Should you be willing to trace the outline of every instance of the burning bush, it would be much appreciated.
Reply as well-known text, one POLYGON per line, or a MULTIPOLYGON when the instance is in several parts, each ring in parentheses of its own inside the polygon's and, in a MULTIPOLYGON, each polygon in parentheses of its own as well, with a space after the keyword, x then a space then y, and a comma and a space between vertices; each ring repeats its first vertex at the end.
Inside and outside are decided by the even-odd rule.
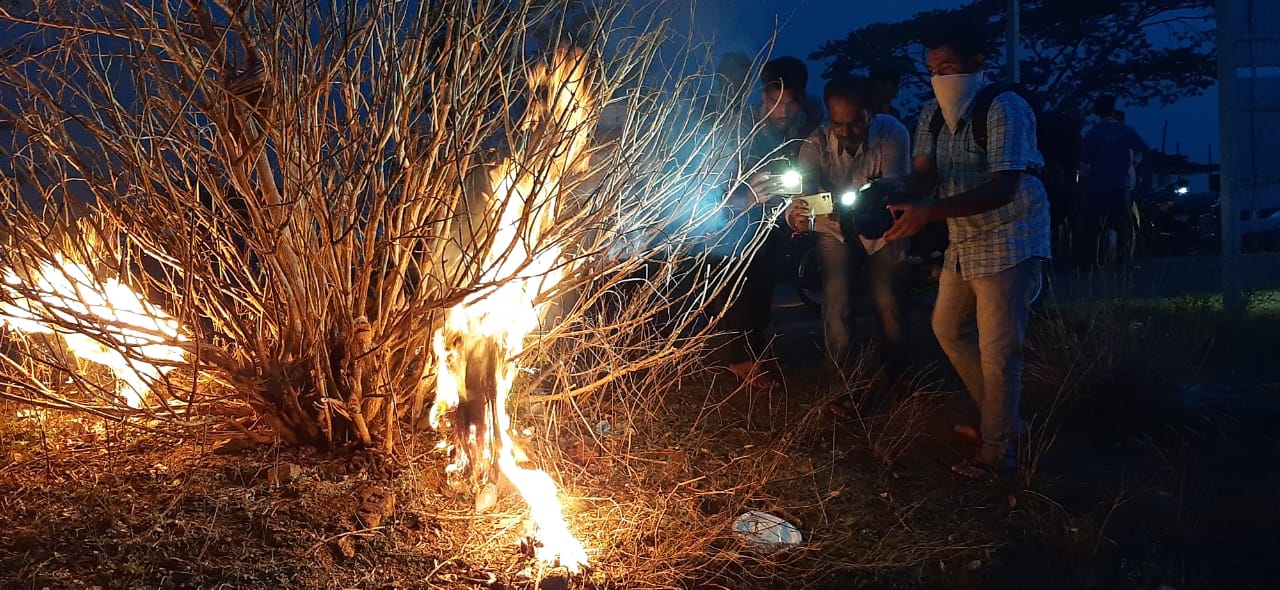
MULTIPOLYGON (((355 2, 344 4, 196 1, 150 5, 112 0, 91 5, 40 2, 28 10, 0 9, 18 43, 0 71, 4 92, 0 114, 10 127, 3 223, 4 312, 13 330, 83 336, 111 354, 127 387, 99 386, 95 411, 120 414, 131 405, 167 421, 209 415, 243 430, 232 414, 198 411, 214 402, 248 403, 287 442, 327 447, 350 444, 393 450, 403 429, 454 416, 455 442, 471 465, 501 461, 494 444, 519 362, 540 364, 539 384, 561 399, 599 391, 625 375, 682 366, 700 352, 707 306, 724 295, 735 265, 711 263, 706 234, 721 209, 709 186, 721 180, 739 138, 732 109, 711 108, 709 77, 678 77, 656 66, 668 34, 621 9, 569 2, 355 2), (166 370, 181 362, 204 377, 175 388, 166 370), (107 296, 101 310, 85 297, 109 287, 130 297, 107 296), (608 367, 598 365, 600 345, 614 347, 608 367), (134 320, 118 313, 129 297, 134 320)), ((7 397, 58 407, 84 408, 84 390, 51 386, 83 372, 47 343, 31 341, 5 351, 7 397)), ((81 360, 103 362, 75 347, 81 360)))

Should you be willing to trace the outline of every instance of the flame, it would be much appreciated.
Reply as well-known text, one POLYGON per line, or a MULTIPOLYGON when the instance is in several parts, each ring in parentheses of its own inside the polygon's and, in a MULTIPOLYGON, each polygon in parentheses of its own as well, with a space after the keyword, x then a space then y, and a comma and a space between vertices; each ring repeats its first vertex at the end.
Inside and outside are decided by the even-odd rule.
POLYGON ((514 359, 523 348, 524 338, 536 328, 541 310, 534 299, 561 280, 560 250, 542 239, 553 222, 565 174, 585 165, 589 120, 595 115, 595 104, 585 89, 587 82, 586 61, 582 52, 557 52, 552 67, 541 66, 530 73, 529 82, 535 98, 522 128, 550 142, 552 156, 540 166, 519 165, 511 158, 489 172, 486 213, 496 221, 482 260, 481 284, 495 284, 494 288, 476 292, 448 310, 442 326, 433 335, 433 351, 437 360, 437 390, 430 417, 432 425, 438 428, 448 421, 453 427, 454 462, 445 469, 450 473, 465 471, 487 479, 495 468, 511 481, 530 508, 540 546, 534 553, 542 562, 558 563, 574 573, 587 563, 586 550, 568 529, 554 481, 544 471, 522 468, 516 458, 525 454, 510 437, 511 419, 505 408, 517 371, 514 359))
POLYGON ((25 279, 12 269, 5 271, 3 289, 10 302, 0 302, 0 321, 16 331, 59 335, 77 358, 106 366, 124 386, 117 391, 129 407, 140 408, 151 386, 183 358, 183 349, 170 343, 185 340, 176 321, 116 278, 97 280, 85 265, 66 260, 59 253, 53 262, 44 262, 25 279), (83 326, 102 336, 96 337, 75 327, 83 326), (132 349, 137 353, 127 357, 120 349, 132 349), (18 289, 25 281, 26 289, 18 289))

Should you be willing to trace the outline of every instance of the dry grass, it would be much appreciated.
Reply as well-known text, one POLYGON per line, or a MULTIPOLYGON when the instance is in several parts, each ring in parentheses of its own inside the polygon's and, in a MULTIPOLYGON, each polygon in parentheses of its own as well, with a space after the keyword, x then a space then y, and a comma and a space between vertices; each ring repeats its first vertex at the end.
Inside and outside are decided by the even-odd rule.
POLYGON ((295 448, 265 445, 226 454, 212 453, 223 438, 199 435, 182 443, 119 425, 102 427, 97 419, 51 412, 38 427, 29 419, 10 423, 0 454, 6 513, 0 535, 0 563, 11 569, 1 583, 36 583, 58 589, 97 584, 106 587, 208 586, 330 588, 389 583, 465 588, 492 580, 515 587, 531 587, 546 579, 560 579, 573 588, 771 587, 776 585, 868 582, 946 563, 955 568, 986 555, 996 545, 985 531, 955 528, 948 493, 930 489, 928 473, 870 476, 832 438, 834 433, 816 394, 792 390, 790 410, 766 425, 749 426, 746 391, 713 381, 692 379, 650 409, 663 420, 630 419, 620 405, 604 403, 605 395, 543 403, 516 421, 533 465, 547 468, 561 485, 570 527, 590 549, 590 568, 575 577, 531 559, 519 546, 530 533, 526 506, 504 485, 495 506, 477 515, 472 488, 451 485, 439 468, 445 453, 434 448, 436 436, 415 437, 405 461, 385 460, 374 454, 314 454, 295 448), (767 510, 800 528, 806 542, 793 550, 761 554, 744 545, 729 528, 735 516, 749 510, 767 510), (361 492, 373 485, 396 491, 395 511, 372 530, 355 518, 361 492), (269 470, 289 463, 301 466, 299 477, 279 487, 271 485, 269 470), (345 558, 339 544, 345 538, 354 544, 354 556, 345 558))
POLYGON ((926 371, 914 375, 907 381, 893 384, 889 387, 877 386, 876 374, 869 382, 848 384, 843 390, 853 392, 848 408, 856 417, 849 425, 884 468, 892 468, 899 458, 911 450, 925 433, 928 420, 938 412, 942 404, 941 380, 936 371, 926 371))
MULTIPOLYGON (((1032 429, 1051 437, 1055 418, 1089 422, 1094 432, 1103 437, 1123 437, 1137 433, 1158 434, 1170 428, 1195 427, 1185 420, 1187 409, 1179 396, 1180 388, 1199 381, 1218 334, 1220 320, 1207 301, 1194 299, 1167 302, 1163 307, 1123 300, 1048 307, 1041 313, 1029 338, 1026 377, 1041 428, 1032 429)), ((1187 431, 1171 433, 1183 437, 1187 431)))

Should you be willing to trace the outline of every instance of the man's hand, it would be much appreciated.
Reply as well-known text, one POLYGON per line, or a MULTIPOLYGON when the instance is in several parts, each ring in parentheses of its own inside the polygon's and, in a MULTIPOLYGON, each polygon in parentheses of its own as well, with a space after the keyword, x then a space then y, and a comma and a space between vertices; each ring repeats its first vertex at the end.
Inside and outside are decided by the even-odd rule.
POLYGON ((890 241, 905 239, 917 234, 930 222, 934 220, 932 204, 923 202, 915 202, 887 206, 895 219, 892 227, 886 231, 883 237, 890 241))
POLYGON ((811 209, 809 203, 802 199, 793 199, 790 205, 785 212, 785 217, 789 226, 794 232, 801 233, 810 231, 811 209))
POLYGON ((781 196, 781 182, 776 176, 772 176, 766 173, 755 173, 748 181, 748 186, 751 194, 755 200, 755 204, 762 204, 771 198, 781 196))
POLYGON ((728 202, 731 209, 740 212, 765 203, 769 198, 781 195, 778 180, 765 173, 756 173, 743 184, 739 184, 729 195, 728 202))

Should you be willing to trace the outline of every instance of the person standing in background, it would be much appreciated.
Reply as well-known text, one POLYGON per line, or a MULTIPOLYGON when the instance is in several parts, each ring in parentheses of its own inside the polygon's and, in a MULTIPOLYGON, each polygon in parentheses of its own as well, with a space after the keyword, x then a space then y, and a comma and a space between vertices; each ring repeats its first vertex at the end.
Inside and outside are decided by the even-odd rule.
POLYGON ((1076 205, 1075 232, 1073 236, 1073 246, 1077 254, 1076 264, 1095 265, 1115 261, 1126 261, 1133 232, 1131 181, 1135 179, 1134 170, 1149 147, 1136 130, 1121 121, 1119 111, 1115 109, 1116 96, 1103 94, 1094 102, 1093 111, 1100 121, 1085 134, 1082 144, 1080 170, 1083 187, 1080 198, 1076 205))

